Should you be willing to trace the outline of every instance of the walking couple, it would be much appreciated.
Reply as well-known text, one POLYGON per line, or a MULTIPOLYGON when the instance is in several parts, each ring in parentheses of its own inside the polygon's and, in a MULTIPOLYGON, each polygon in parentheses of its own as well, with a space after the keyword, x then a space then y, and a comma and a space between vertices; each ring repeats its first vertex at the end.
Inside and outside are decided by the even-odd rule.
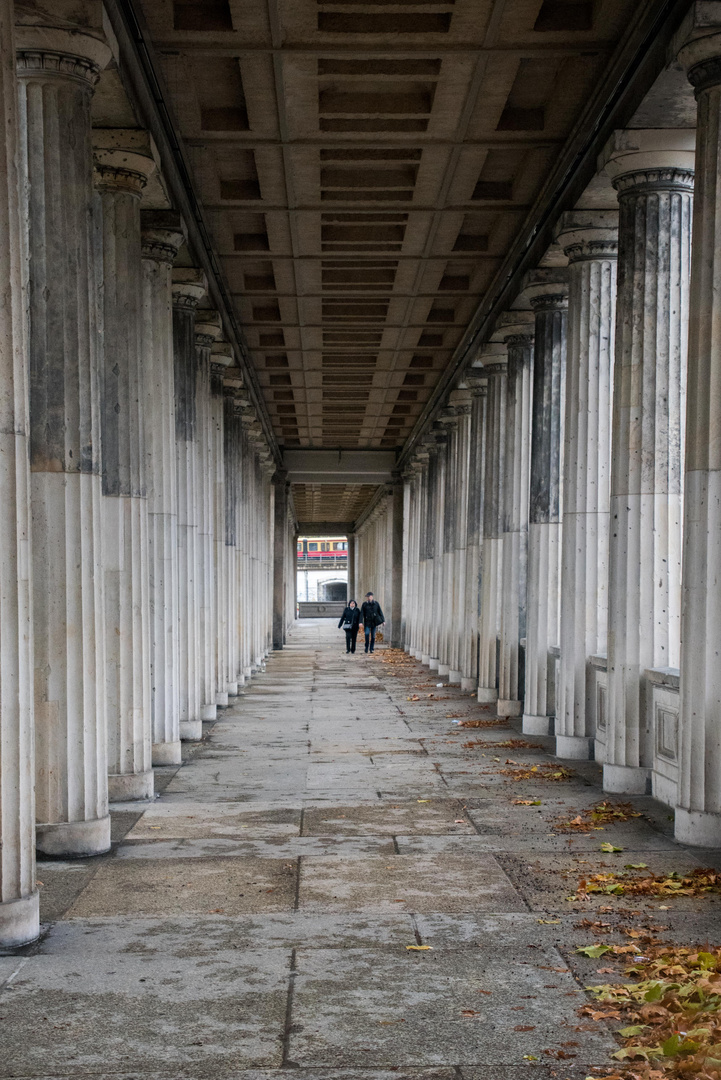
POLYGON ((373 593, 368 592, 360 610, 354 600, 350 600, 341 617, 338 626, 344 629, 346 634, 346 653, 356 653, 356 641, 360 625, 363 624, 365 640, 365 653, 373 653, 377 628, 385 624, 384 616, 379 604, 374 598, 373 593))

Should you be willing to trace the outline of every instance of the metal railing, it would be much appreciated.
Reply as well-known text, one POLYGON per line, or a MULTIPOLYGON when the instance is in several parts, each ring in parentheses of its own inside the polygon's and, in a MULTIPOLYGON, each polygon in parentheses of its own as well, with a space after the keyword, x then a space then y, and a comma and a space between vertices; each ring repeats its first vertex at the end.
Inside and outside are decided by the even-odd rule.
POLYGON ((298 569, 346 569, 348 564, 347 552, 322 552, 312 555, 299 554, 297 557, 297 565, 298 569))

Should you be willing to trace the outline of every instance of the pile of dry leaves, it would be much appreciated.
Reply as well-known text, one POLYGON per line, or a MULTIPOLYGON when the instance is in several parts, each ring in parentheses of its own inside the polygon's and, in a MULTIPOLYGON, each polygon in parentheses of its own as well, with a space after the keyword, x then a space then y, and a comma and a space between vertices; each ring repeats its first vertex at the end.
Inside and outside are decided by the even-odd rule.
POLYGON ((469 719, 461 722, 458 726, 464 728, 483 728, 506 727, 508 726, 506 721, 502 719, 469 719))
POLYGON ((498 749, 545 749, 541 744, 534 744, 518 737, 506 740, 502 741, 482 740, 482 739, 465 742, 461 745, 465 749, 469 749, 478 747, 498 749))
POLYGON ((713 868, 701 868, 695 869, 684 875, 674 872, 667 874, 653 874, 645 864, 627 864, 624 871, 595 874, 580 880, 577 891, 579 897, 589 894, 632 895, 641 895, 661 897, 678 896, 699 896, 710 893, 721 893, 721 873, 713 868))
POLYGON ((619 1070, 605 1074, 605 1080, 713 1080, 721 1080, 721 946, 686 947, 664 944, 643 944, 643 956, 638 945, 611 947, 610 951, 627 952, 633 948, 637 952, 624 974, 633 981, 587 987, 597 1001, 580 1008, 580 1014, 595 1020, 622 1024, 616 1031, 624 1045, 613 1055, 621 1064, 619 1070))
POLYGON ((575 818, 570 821, 560 821, 554 824, 553 828, 558 832, 579 833, 588 833, 595 830, 602 830, 605 825, 623 822, 643 816, 628 802, 614 804, 607 801, 603 801, 595 806, 586 809, 575 818))
POLYGON ((553 781, 557 782, 572 779, 575 774, 564 766, 553 763, 543 763, 531 766, 516 766, 497 770, 500 774, 509 777, 512 781, 531 780, 553 781))

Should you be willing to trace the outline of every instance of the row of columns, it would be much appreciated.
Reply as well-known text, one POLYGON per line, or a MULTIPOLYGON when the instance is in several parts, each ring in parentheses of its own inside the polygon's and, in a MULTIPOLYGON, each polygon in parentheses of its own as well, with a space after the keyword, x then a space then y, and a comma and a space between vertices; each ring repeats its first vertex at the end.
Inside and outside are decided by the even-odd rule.
POLYGON ((83 30, 33 24, 14 28, 12 2, 0 0, 0 103, 4 112, 5 145, 0 164, 2 303, 0 307, 0 501, 4 507, 0 564, 0 944, 21 945, 39 934, 34 850, 65 857, 96 855, 110 848, 109 802, 153 798, 153 766, 181 763, 181 739, 200 739, 203 726, 263 664, 271 645, 274 462, 216 312, 208 307, 208 285, 201 269, 175 265, 181 248, 188 254, 184 224, 174 210, 142 210, 143 189, 157 166, 151 140, 142 130, 92 130, 90 99, 111 52, 103 37, 100 6, 83 30))
POLYGON ((645 671, 679 669, 681 690, 677 837, 695 844, 721 844, 721 680, 718 659, 721 624, 721 426, 721 356, 716 308, 721 272, 719 145, 721 140, 721 32, 696 31, 680 54, 698 98, 698 130, 616 131, 599 163, 617 193, 618 209, 579 209, 561 214, 555 236, 566 260, 528 273, 519 293, 473 361, 405 469, 404 648, 434 670, 477 691, 480 702, 495 702, 499 716, 522 716, 525 733, 555 733, 558 755, 577 759, 601 753, 607 792, 648 793, 655 754, 645 671), (596 731, 592 658, 606 657, 608 686, 604 731, 596 731))

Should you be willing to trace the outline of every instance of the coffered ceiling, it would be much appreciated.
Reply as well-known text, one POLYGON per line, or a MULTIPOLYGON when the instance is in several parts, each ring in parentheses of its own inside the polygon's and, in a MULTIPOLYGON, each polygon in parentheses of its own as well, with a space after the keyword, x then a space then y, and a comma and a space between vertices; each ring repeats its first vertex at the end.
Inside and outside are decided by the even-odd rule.
POLYGON ((637 7, 633 0, 339 0, 139 0, 200 201, 254 362, 279 443, 287 447, 401 447, 530 210, 553 163, 637 7))

